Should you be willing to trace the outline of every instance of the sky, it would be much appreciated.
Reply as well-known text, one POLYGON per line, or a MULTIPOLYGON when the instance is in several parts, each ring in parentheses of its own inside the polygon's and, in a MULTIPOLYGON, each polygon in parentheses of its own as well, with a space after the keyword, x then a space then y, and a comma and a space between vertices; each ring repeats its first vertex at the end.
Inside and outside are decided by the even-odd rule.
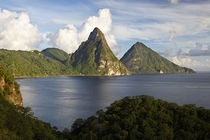
POLYGON ((179 65, 191 68, 197 71, 210 71, 210 0, 124 0, 0 0, 0 48, 14 50, 32 50, 36 49, 41 51, 46 48, 53 47, 59 48, 69 53, 73 53, 79 46, 81 42, 87 40, 88 37, 91 31, 96 27, 100 28, 104 34, 111 49, 118 58, 121 58, 126 51, 134 44, 138 41, 143 43, 163 56, 175 63, 179 65))

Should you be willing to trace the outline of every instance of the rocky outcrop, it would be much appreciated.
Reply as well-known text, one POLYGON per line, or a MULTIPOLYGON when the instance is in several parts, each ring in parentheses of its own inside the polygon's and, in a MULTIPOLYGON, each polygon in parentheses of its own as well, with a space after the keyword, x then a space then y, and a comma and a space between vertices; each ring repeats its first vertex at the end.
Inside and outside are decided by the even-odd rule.
POLYGON ((0 95, 4 96, 6 100, 7 100, 15 105, 22 106, 23 106, 22 97, 20 92, 18 83, 15 82, 14 79, 2 72, 2 70, 0 67, 0 74, 1 72, 0 79, 0 95))

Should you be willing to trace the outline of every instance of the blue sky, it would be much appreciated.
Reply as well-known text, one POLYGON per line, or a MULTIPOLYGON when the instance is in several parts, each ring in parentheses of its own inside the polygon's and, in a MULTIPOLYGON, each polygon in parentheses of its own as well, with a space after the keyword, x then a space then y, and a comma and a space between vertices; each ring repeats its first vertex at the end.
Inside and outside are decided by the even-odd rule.
POLYGON ((84 40, 92 29, 93 25, 101 27, 104 32, 109 44, 116 55, 120 58, 135 42, 139 41, 144 43, 149 47, 158 52, 172 61, 177 64, 195 69, 199 71, 210 71, 210 7, 210 1, 208 0, 150 0, 130 0, 128 1, 118 0, 37 0, 0 0, 0 24, 3 28, 0 28, 0 48, 11 49, 22 49, 24 50, 37 49, 41 50, 48 47, 57 47, 69 52, 70 53, 74 52, 78 47, 80 43, 84 40), (14 37, 8 38, 11 36, 11 32, 14 32, 14 37), (22 25, 22 19, 25 23, 22 25), (16 37, 18 36, 22 37, 21 39, 16 37), (11 41, 7 43, 8 39, 11 41))

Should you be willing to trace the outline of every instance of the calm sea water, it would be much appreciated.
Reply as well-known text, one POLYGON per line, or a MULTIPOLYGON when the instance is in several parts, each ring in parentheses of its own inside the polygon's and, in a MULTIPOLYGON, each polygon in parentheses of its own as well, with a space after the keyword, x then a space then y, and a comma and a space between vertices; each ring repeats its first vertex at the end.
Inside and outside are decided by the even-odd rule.
POLYGON ((15 80, 21 85, 21 91, 22 93, 24 106, 31 107, 36 117, 58 127, 59 129, 70 128, 74 120, 78 118, 86 118, 89 116, 94 115, 97 110, 103 109, 116 100, 124 98, 126 96, 132 96, 145 94, 153 96, 156 98, 162 99, 170 102, 174 102, 181 105, 186 104, 196 104, 196 106, 202 106, 210 109, 210 73, 199 73, 197 74, 167 74, 159 75, 161 74, 153 75, 136 75, 117 77, 65 77, 20 79, 15 80))

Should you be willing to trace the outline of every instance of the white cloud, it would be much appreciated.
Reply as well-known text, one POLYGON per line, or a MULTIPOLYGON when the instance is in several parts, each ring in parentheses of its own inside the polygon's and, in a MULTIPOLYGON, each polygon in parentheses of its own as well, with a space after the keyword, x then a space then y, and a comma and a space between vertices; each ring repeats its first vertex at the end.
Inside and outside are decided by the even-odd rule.
POLYGON ((13 12, 6 10, 1 10, 0 8, 0 48, 16 50, 26 50, 37 49, 42 40, 42 36, 39 32, 38 28, 30 23, 30 19, 28 15, 25 13, 19 13, 13 12))
POLYGON ((199 71, 200 70, 205 71, 209 71, 210 69, 210 59, 205 59, 202 61, 196 60, 188 56, 183 57, 179 57, 175 56, 172 58, 172 62, 173 62, 178 65, 191 68, 199 71))
POLYGON ((200 65, 200 63, 198 61, 194 60, 189 57, 181 57, 181 58, 176 56, 175 55, 172 59, 173 62, 178 65, 187 67, 191 67, 200 65))
POLYGON ((63 28, 58 30, 56 34, 53 36, 51 36, 51 42, 54 46, 64 50, 68 52, 69 53, 73 53, 79 46, 81 42, 87 40, 88 37, 91 31, 96 27, 97 27, 104 33, 108 43, 113 50, 116 50, 114 49, 117 45, 117 43, 113 34, 110 34, 110 33, 112 26, 112 21, 111 14, 109 9, 100 9, 97 16, 92 16, 87 19, 82 25, 79 30, 73 25, 68 24, 63 28))
POLYGON ((98 16, 92 16, 88 18, 82 26, 80 31, 80 35, 79 35, 81 40, 86 40, 91 31, 96 27, 97 27, 105 34, 109 33, 109 32, 111 29, 112 22, 110 10, 108 9, 101 9, 100 11, 99 9, 98 16))
POLYGON ((55 43, 54 45, 59 48, 64 50, 70 53, 74 52, 78 47, 79 41, 78 33, 76 28, 72 25, 68 24, 67 26, 62 29, 59 29, 59 30, 55 35, 53 38, 54 43, 55 43))
POLYGON ((178 4, 179 2, 179 0, 171 0, 169 1, 173 4, 178 4))

